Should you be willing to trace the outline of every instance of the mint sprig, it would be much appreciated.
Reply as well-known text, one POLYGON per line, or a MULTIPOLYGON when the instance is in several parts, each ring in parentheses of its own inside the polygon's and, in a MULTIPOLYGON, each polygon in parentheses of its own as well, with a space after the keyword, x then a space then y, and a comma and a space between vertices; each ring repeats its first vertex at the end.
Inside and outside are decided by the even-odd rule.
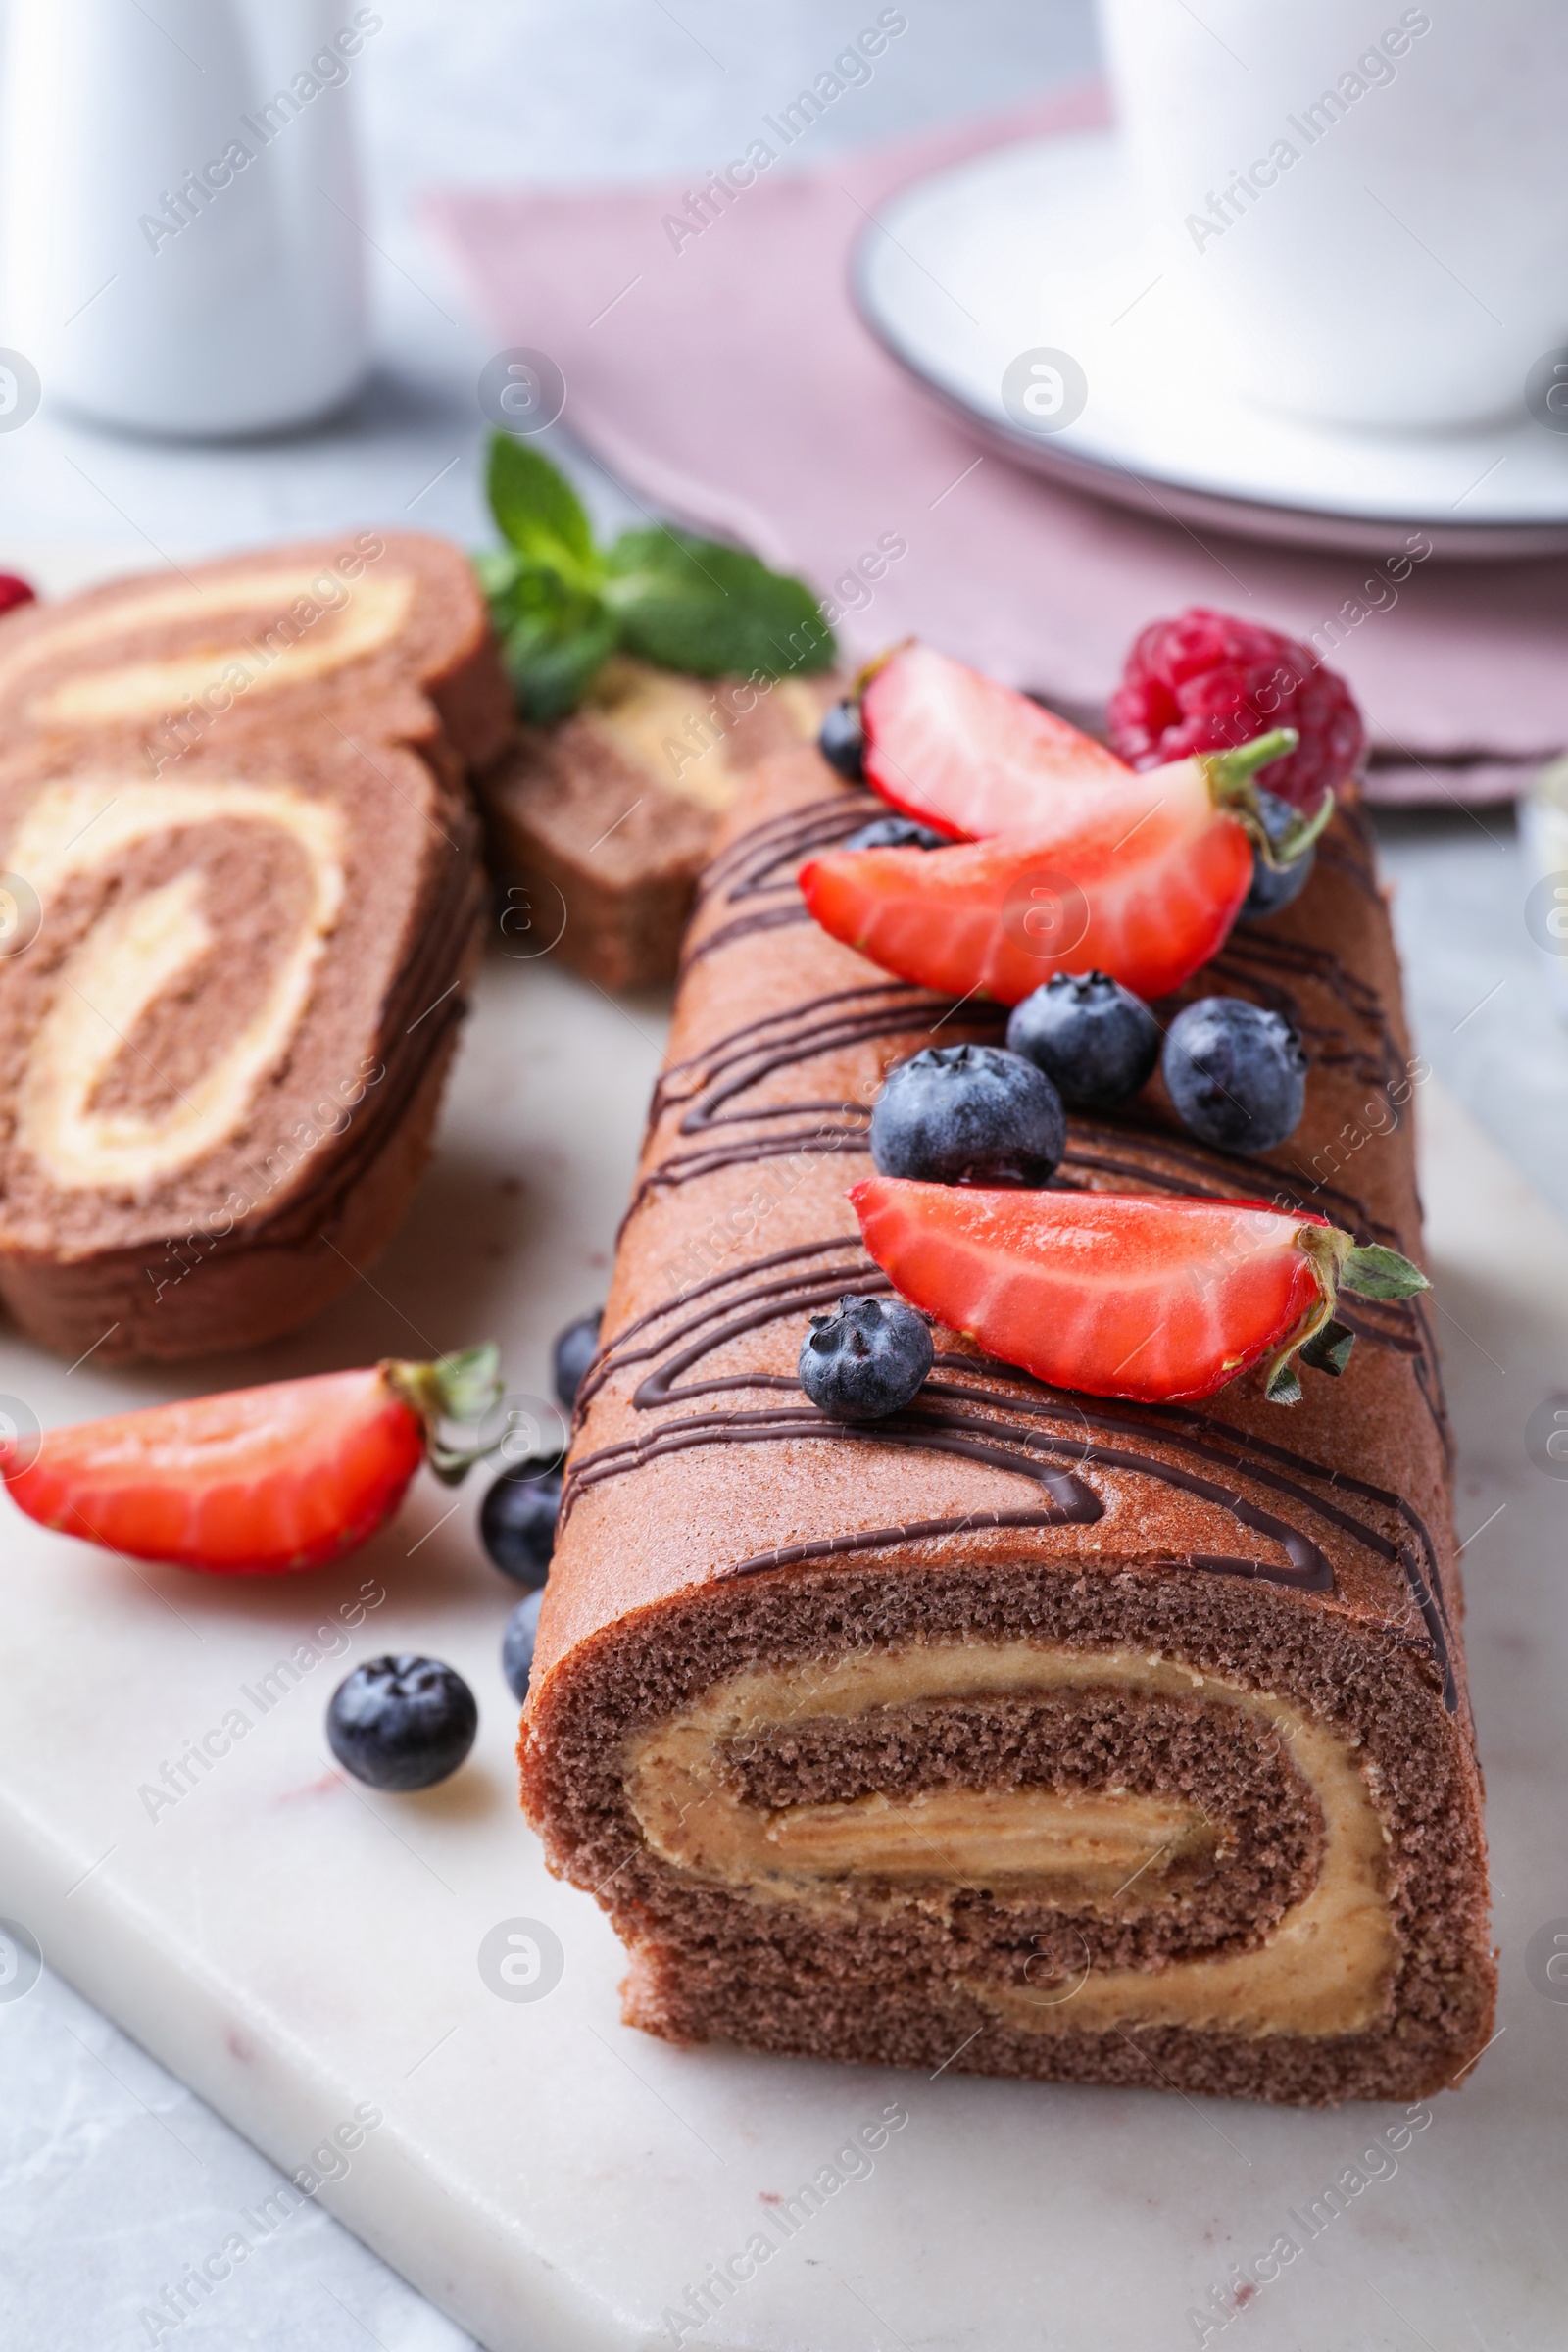
POLYGON ((524 717, 545 724, 574 710, 599 667, 617 649, 659 666, 709 677, 738 673, 760 680, 823 670, 835 660, 836 642, 810 590, 799 579, 775 572, 744 550, 661 525, 624 532, 608 550, 596 546, 588 516, 570 484, 541 453, 524 442, 497 431, 490 442, 487 484, 492 514, 508 545, 474 561, 524 717))

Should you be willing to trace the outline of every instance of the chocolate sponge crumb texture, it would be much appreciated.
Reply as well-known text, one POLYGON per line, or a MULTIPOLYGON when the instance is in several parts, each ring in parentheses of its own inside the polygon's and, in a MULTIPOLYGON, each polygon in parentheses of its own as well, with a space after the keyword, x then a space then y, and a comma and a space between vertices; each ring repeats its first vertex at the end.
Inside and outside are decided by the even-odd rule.
POLYGON ((105 1360, 183 1357, 253 1345, 294 1328, 343 1290, 396 1228, 426 1157, 476 950, 483 884, 466 769, 494 760, 512 728, 511 699, 468 564, 458 551, 424 537, 366 532, 112 584, 0 622, 0 843, 11 926, 0 956, 0 1297, 24 1331, 60 1353, 105 1360))
MULTIPOLYGON (((556 1871, 596 1894, 627 1945, 626 2018, 662 2037, 842 2060, 1302 2102, 1422 2097, 1462 2079, 1494 2030, 1481 1798, 1464 1667, 1444 1401, 1428 1303, 1341 1303, 1359 1340, 1343 1379, 1311 1375, 1292 1411, 1242 1382, 1192 1407, 1137 1405, 1054 1392, 938 1328, 934 1373, 906 1411, 876 1426, 832 1424, 808 1406, 795 1369, 808 1316, 850 1291, 884 1292, 844 1194, 867 1169, 868 1111, 887 1067, 939 1038, 1000 1040, 1004 1015, 897 982, 810 924, 793 876, 875 810, 806 749, 755 769, 701 887, 673 1027, 603 1326, 607 1344, 584 1384, 520 1749, 524 1803, 556 1871)), ((1182 994, 1234 993, 1289 1013, 1310 1057, 1304 1121, 1288 1145, 1244 1162, 1194 1142, 1153 1083, 1121 1113, 1073 1118, 1057 1183, 1079 1189, 1279 1200, 1418 1257, 1421 1240, 1407 1107, 1417 1079, 1368 832, 1353 805, 1338 813, 1303 895, 1267 924, 1241 928, 1182 994)))
POLYGON ((844 688, 829 678, 704 681, 616 655, 597 673, 578 711, 549 727, 522 726, 514 745, 479 781, 493 859, 506 897, 502 925, 607 988, 621 990, 668 983, 673 977, 697 880, 745 775, 761 759, 814 738, 825 710, 844 688))

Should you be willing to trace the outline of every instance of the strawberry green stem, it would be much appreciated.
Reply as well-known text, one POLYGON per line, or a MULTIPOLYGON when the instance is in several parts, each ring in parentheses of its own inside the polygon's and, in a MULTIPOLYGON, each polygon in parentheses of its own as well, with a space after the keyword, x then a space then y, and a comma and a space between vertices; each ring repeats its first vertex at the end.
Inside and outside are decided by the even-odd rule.
POLYGON ((1428 1279, 1407 1259, 1395 1250, 1375 1244, 1349 1246, 1340 1272, 1340 1287, 1357 1296, 1373 1299, 1400 1299, 1431 1288, 1428 1279))
POLYGON ((1259 768, 1294 752, 1299 741, 1298 731, 1288 726, 1269 731, 1247 744, 1228 751, 1204 756, 1203 760, 1217 798, 1244 786, 1251 785, 1259 768))
POLYGON ((498 1348, 492 1343, 427 1362, 384 1359, 379 1368, 386 1385, 422 1424, 429 1466, 442 1483, 457 1485, 474 1464, 496 1450, 507 1433, 504 1426, 488 1439, 455 1444, 443 1434, 447 1424, 479 1424, 491 1413, 502 1396, 498 1348))
POLYGON ((1319 1298, 1265 1368, 1265 1395, 1271 1402, 1297 1403, 1302 1395, 1296 1359, 1336 1377, 1344 1371, 1353 1346, 1353 1334, 1333 1316, 1340 1291, 1379 1300, 1402 1299, 1430 1288, 1427 1277, 1403 1255, 1379 1244, 1356 1244, 1350 1235, 1335 1227, 1313 1223, 1298 1230, 1297 1243, 1311 1262, 1318 1286, 1319 1298))
POLYGON ((848 698, 858 708, 874 677, 898 656, 912 647, 917 641, 911 636, 890 646, 860 666, 854 674, 848 698))
POLYGON ((1321 1325, 1311 1338, 1305 1342, 1299 1351, 1300 1360, 1333 1377, 1339 1377, 1347 1368, 1354 1344, 1354 1333, 1343 1323, 1331 1319, 1321 1325))
POLYGON ((1256 771, 1295 751, 1299 739, 1296 730, 1288 727, 1273 730, 1232 751, 1200 756, 1200 764, 1205 772, 1214 804, 1241 823, 1265 865, 1277 871, 1296 863, 1313 844, 1332 818, 1335 803, 1332 789, 1326 789, 1316 810, 1309 816, 1299 816, 1282 835, 1272 839, 1263 823, 1257 800, 1256 771))

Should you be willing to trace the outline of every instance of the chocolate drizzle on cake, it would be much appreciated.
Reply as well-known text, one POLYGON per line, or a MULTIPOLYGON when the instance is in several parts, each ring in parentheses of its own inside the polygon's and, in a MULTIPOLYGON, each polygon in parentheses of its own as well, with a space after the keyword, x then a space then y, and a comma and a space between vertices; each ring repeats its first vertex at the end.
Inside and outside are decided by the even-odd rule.
MULTIPOLYGON (((1228 1510, 1240 1525, 1278 1544, 1289 1564, 1228 1554, 1187 1553, 1169 1563, 1218 1574, 1255 1576, 1304 1592, 1333 1592, 1333 1570, 1320 1546, 1296 1528, 1225 1487, 1158 1456, 1106 1443, 1111 1437, 1142 1437, 1191 1460, 1224 1468, 1281 1496, 1401 1571, 1443 1675, 1446 1707, 1458 1704, 1451 1650, 1430 1530, 1403 1497, 1188 1408, 1126 1404, 1060 1392, 977 1354, 943 1350, 933 1375, 907 1412, 869 1427, 837 1423, 802 1403, 777 1410, 710 1411, 662 1422, 647 1438, 623 1441, 575 1457, 564 1488, 563 1526, 585 1490, 690 1447, 804 1439, 828 1444, 885 1444, 952 1452, 1054 1486, 1055 1511, 967 1517, 855 1534, 742 1560, 719 1573, 737 1576, 794 1561, 905 1544, 977 1525, 1037 1526, 1095 1523, 1102 1509, 1087 1483, 1034 1458, 1043 1451, 1083 1470, 1097 1465, 1157 1480, 1228 1510), (1396 1541, 1330 1496, 1352 1494, 1406 1527, 1417 1547, 1396 1541)), ((645 1312, 600 1354, 579 1388, 579 1415, 607 1381, 635 1365, 654 1364, 631 1394, 633 1408, 647 1412, 734 1392, 779 1391, 802 1396, 793 1376, 753 1371, 683 1380, 694 1367, 746 1334, 833 1303, 846 1290, 870 1295, 892 1287, 849 1234, 792 1247, 708 1280, 645 1312)))
MULTIPOLYGON (((1285 1561, 1193 1552, 1178 1564, 1330 1593, 1334 1575, 1322 1548, 1242 1496, 1165 1459, 1106 1443, 1111 1436, 1140 1436, 1191 1460, 1205 1459, 1280 1494, 1401 1572, 1442 1672, 1446 1706, 1458 1704, 1450 1642, 1430 1530, 1401 1496, 1180 1407, 1116 1406, 1089 1397, 1058 1398, 1021 1373, 969 1356, 941 1355, 938 1369, 965 1376, 930 1380, 914 1407, 892 1423, 852 1430, 803 1408, 696 1413, 577 1458, 566 1486, 564 1519, 587 1489, 690 1447, 810 1439, 824 1444, 912 1446, 962 1452, 1038 1481, 1044 1452, 1161 1481, 1220 1505, 1284 1550, 1285 1561), (1328 1495, 1354 1494, 1415 1541, 1396 1540, 1328 1495), (1053 1416, 1075 1437, 1037 1426, 1053 1416)), ((652 1157, 638 1184, 627 1221, 652 1198, 732 1168, 797 1154, 865 1153, 869 1103, 803 1090, 778 1099, 778 1076, 881 1041, 1002 1037, 1006 1010, 984 1003, 956 1004, 891 978, 822 992, 732 1026, 662 1073, 649 1125, 698 1142, 652 1157)), ((693 1381, 682 1376, 741 1335, 831 1303, 844 1291, 889 1288, 851 1236, 751 1259, 740 1273, 700 1282, 644 1313, 606 1351, 582 1388, 582 1405, 616 1370, 654 1362, 630 1398, 639 1414, 735 1390, 800 1390, 793 1376, 748 1371, 693 1381)), ((1311 1064, 1383 1088, 1404 1071, 1398 1039, 1377 990, 1328 947, 1244 928, 1171 1004, 1220 987, 1278 1008, 1298 1027, 1311 1064), (1344 1022, 1307 1017, 1302 988, 1328 995, 1344 1022)), ((765 820, 734 841, 705 876, 699 919, 684 968, 747 940, 808 919, 793 877, 801 859, 853 832, 874 801, 851 790, 765 820)), ((1054 1183, 1223 1199, 1239 1193, 1237 1164, 1186 1136, 1157 1099, 1109 1115, 1069 1117, 1068 1149, 1054 1183)), ((1288 1151, 1248 1164, 1249 1191, 1283 1207, 1329 1214, 1364 1239, 1402 1249, 1410 1241, 1360 1196, 1290 1163, 1288 1151)), ((1448 1442, 1437 1355, 1428 1316, 1419 1300, 1342 1307, 1342 1316, 1364 1342, 1409 1360, 1433 1426, 1448 1442)), ((734 1563, 725 1575, 922 1540, 975 1522, 941 1521, 845 1535, 734 1563)), ((1364 828, 1347 823, 1327 861, 1376 895, 1364 828)), ((1076 1525, 1098 1516, 1086 1482, 1074 1478, 1057 1501, 1076 1525)), ((1057 1525, 1057 1514, 1033 1512, 996 1524, 1057 1525)))
MULTIPOLYGON (((890 981, 829 992, 726 1031, 699 1054, 665 1068, 656 1089, 650 1122, 679 1108, 678 1135, 723 1139, 662 1156, 642 1175, 628 1215, 651 1194, 743 1164, 795 1154, 865 1152, 869 1105, 805 1095, 746 1107, 746 1099, 781 1071, 886 1038, 927 1039, 1000 1041, 1007 1019, 1004 1008, 975 1003, 960 1006, 906 983, 890 981)), ((1185 1135, 1162 1106, 1146 1111, 1142 1104, 1119 1115, 1069 1115, 1067 1152, 1054 1181, 1059 1188, 1107 1187, 1227 1200, 1238 1194, 1236 1164, 1185 1135)), ((1281 986, 1253 982, 1250 993, 1291 1016, 1302 1033, 1309 1058, 1324 1067, 1348 1067, 1382 1085, 1403 1071, 1396 1040, 1374 992, 1330 955, 1260 937, 1236 949, 1234 941, 1207 971, 1235 991, 1268 961, 1300 956, 1298 968, 1335 987, 1379 1041, 1375 1061, 1343 1033, 1304 1021, 1297 996, 1281 986)), ((1407 1251, 1411 1239, 1375 1214, 1367 1200, 1274 1156, 1248 1162, 1249 1192, 1287 1209, 1329 1215, 1358 1238, 1407 1251)), ((1447 1435, 1439 1365, 1428 1315, 1418 1300, 1349 1306, 1340 1316, 1359 1337, 1415 1358, 1421 1396, 1446 1446, 1447 1435)), ((782 853, 770 841, 757 863, 770 873, 782 853)), ((749 921, 762 929, 792 910, 782 906, 749 921)), ((729 896, 757 886, 745 864, 729 896)), ((736 934, 726 926, 707 939, 732 945, 736 934)), ((805 914, 792 881, 782 884, 795 910, 805 914)))

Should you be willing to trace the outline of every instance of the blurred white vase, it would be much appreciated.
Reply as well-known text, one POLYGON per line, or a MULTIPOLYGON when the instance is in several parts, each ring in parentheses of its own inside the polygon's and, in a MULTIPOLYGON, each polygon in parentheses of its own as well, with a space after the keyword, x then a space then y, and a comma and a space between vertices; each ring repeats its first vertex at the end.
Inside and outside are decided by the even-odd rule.
POLYGON ((110 425, 173 436, 239 436, 295 426, 339 407, 361 382, 367 359, 363 244, 347 80, 382 18, 339 0, 158 0, 155 14, 128 0, 12 0, 0 129, 0 340, 24 353, 41 375, 44 395, 110 425))

